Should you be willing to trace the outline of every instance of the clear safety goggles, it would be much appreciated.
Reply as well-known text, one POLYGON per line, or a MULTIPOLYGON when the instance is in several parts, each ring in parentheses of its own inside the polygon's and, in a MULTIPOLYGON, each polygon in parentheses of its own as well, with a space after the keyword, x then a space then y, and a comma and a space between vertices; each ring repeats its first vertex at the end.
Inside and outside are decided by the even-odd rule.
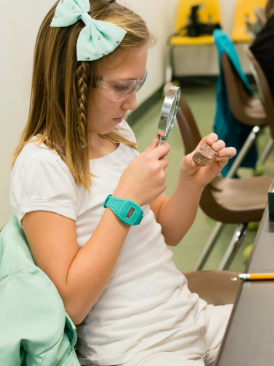
POLYGON ((100 77, 96 84, 101 88, 101 93, 110 100, 115 102, 119 102, 125 100, 128 96, 134 92, 138 92, 145 82, 147 77, 147 69, 144 75, 141 80, 116 80, 108 78, 100 77))

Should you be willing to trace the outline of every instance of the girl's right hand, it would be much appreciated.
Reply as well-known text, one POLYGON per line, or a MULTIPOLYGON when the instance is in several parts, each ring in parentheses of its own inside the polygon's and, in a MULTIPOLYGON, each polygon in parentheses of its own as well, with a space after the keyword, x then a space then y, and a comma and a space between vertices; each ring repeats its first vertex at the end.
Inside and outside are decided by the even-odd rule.
POLYGON ((120 180, 113 194, 114 197, 131 200, 141 206, 152 203, 159 195, 165 191, 167 185, 166 174, 165 170, 169 164, 167 159, 164 157, 170 152, 170 146, 166 143, 157 146, 158 140, 155 139, 150 146, 134 159, 125 170, 121 176, 120 180))

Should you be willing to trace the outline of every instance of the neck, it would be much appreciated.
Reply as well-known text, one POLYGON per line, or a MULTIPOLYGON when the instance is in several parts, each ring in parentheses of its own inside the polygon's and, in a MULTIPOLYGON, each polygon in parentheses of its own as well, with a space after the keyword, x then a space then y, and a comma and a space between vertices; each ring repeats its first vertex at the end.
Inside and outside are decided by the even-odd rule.
POLYGON ((89 143, 90 147, 89 152, 89 158, 92 159, 100 158, 109 154, 117 149, 118 145, 108 140, 101 137, 96 133, 91 133, 89 136, 89 143))

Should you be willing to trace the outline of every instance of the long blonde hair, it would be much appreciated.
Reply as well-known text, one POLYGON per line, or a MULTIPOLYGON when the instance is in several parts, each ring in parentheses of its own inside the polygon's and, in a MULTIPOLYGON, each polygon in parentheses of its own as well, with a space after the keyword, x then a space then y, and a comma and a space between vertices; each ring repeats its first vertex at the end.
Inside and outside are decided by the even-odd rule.
MULTIPOLYGON (((77 62, 76 53, 76 45, 79 34, 85 25, 81 20, 69 27, 57 28, 50 27, 58 1, 52 8, 46 16, 41 25, 37 36, 34 55, 31 95, 28 119, 20 140, 19 144, 14 153, 12 165, 13 166, 24 145, 28 143, 33 136, 39 134, 39 138, 34 140, 43 143, 49 148, 56 151, 67 165, 76 182, 82 184, 85 189, 90 190, 91 184, 91 175, 89 165, 89 148, 87 118, 87 109, 88 95, 95 101, 97 89, 89 86, 95 86, 100 70, 109 57, 114 57, 121 50, 128 50, 140 47, 146 44, 152 46, 155 42, 155 37, 149 32, 145 23, 140 17, 129 9, 117 3, 113 0, 90 0, 90 16, 95 19, 112 22, 127 31, 123 40, 113 53, 98 60, 90 62, 86 61, 77 62)), ((124 138, 116 130, 111 133, 101 136, 115 143, 124 143, 136 149, 137 145, 124 138)))

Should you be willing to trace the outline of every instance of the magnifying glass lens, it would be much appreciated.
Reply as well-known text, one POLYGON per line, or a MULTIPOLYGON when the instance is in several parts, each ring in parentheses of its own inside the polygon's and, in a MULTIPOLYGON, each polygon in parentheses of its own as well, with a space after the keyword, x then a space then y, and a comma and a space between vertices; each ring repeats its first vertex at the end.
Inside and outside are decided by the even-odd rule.
POLYGON ((177 112, 179 102, 180 98, 180 88, 172 85, 169 89, 166 96, 162 107, 160 119, 158 126, 157 134, 159 138, 159 142, 158 145, 164 142, 169 136, 174 125, 175 120, 177 112))

